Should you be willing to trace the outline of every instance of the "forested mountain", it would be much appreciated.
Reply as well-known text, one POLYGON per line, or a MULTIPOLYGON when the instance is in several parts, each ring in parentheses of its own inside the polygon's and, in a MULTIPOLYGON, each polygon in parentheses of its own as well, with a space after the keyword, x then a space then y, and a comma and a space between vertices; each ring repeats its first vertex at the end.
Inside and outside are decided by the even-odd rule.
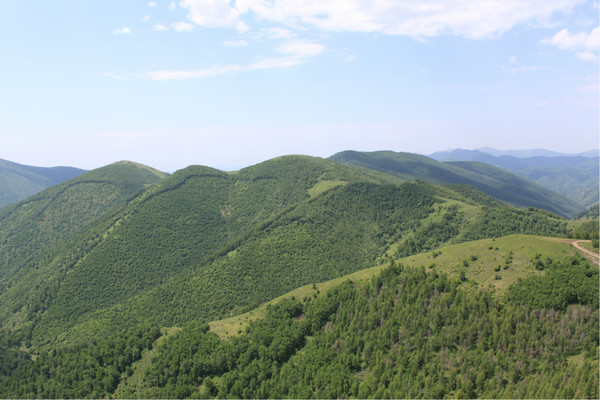
POLYGON ((87 171, 70 167, 51 167, 51 168, 27 166, 0 159, 0 208, 12 203, 17 202, 37 193, 49 187, 74 178, 87 171))
MULTIPOLYGON (((327 334, 342 300, 334 296, 290 304, 258 324, 257 333, 225 343, 206 331, 205 321, 239 314, 304 285, 312 285, 405 257, 438 250, 440 246, 517 233, 564 237, 582 223, 569 221, 549 212, 532 208, 518 210, 466 184, 435 185, 421 181, 405 181, 404 176, 312 157, 286 155, 231 173, 194 165, 169 175, 132 163, 118 163, 85 174, 0 211, 0 356, 0 396, 7 397, 106 397, 126 395, 125 378, 132 375, 141 380, 137 362, 144 356, 150 372, 143 385, 148 391, 129 393, 134 396, 183 397, 191 395, 260 397, 299 396, 315 397, 371 395, 388 396, 415 395, 383 387, 382 392, 360 384, 383 360, 366 357, 347 372, 359 381, 348 380, 351 389, 328 391, 308 387, 292 389, 289 383, 270 381, 291 356, 322 334, 327 334), (162 348, 158 343, 165 343, 164 354, 154 361, 144 355, 162 348), (249 383, 244 376, 260 370, 262 375, 249 383), (190 367, 195 376, 185 377, 176 370, 190 367), (188 352, 186 356, 171 354, 171 345, 188 352), (171 339, 157 338, 184 328, 171 339), (273 332, 286 332, 290 337, 273 338, 273 332), (209 364, 193 366, 196 359, 209 364), (244 371, 251 364, 259 370, 244 371)), ((581 327, 591 339, 595 333, 586 326, 597 314, 597 304, 579 297, 567 301, 587 308, 581 327)), ((438 292, 468 291, 480 303, 476 288, 463 288, 470 274, 462 274, 456 284, 446 277, 438 292)), ((580 338, 571 350, 560 353, 564 358, 590 349, 589 339, 580 338)), ((431 300, 425 287, 416 287, 420 297, 415 306, 431 300)), ((551 263, 537 257, 521 271, 536 271, 536 259, 549 268, 551 263)), ((461 359, 480 347, 453 348, 461 359)), ((597 279, 590 268, 577 261, 586 278, 597 279)), ((466 393, 494 393, 498 385, 466 393)), ((397 267, 391 274, 411 280, 397 267)), ((390 307, 390 300, 382 298, 381 308, 390 307)), ((461 387, 456 386, 444 395, 455 395, 461 387)), ((499 307, 485 300, 496 313, 503 312, 499 307)), ((459 376, 472 373, 457 366, 459 376)), ((362 328, 358 335, 376 334, 362 328)), ((519 360, 510 357, 505 368, 519 360)), ((454 333, 465 327, 458 321, 454 333)), ((534 371, 547 371, 537 363, 534 371)))
POLYGON ((483 151, 455 149, 451 151, 434 153, 428 156, 436 160, 452 163, 458 161, 478 161, 502 168, 526 178, 563 195, 587 208, 598 202, 600 167, 600 158, 596 155, 573 155, 549 154, 523 157, 514 155, 498 154, 494 155, 483 151))
POLYGON ((392 174, 405 179, 419 179, 433 184, 440 185, 457 183, 468 184, 498 199, 518 207, 534 207, 544 209, 568 217, 572 217, 583 210, 582 206, 567 198, 533 182, 498 168, 482 163, 442 163, 427 157, 409 153, 398 153, 390 151, 366 152, 346 151, 332 155, 330 159, 341 163, 365 167, 392 174))

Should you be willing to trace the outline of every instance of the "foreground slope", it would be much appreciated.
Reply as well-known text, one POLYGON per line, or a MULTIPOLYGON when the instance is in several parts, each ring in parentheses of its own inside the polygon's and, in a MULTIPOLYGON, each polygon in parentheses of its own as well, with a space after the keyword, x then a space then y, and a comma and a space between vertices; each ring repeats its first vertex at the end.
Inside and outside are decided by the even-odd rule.
POLYGON ((28 166, 0 159, 0 208, 12 203, 15 203, 39 192, 49 187, 74 178, 87 171, 71 167, 53 167, 49 168, 28 166))
POLYGON ((397 153, 389 151, 367 152, 346 151, 333 155, 330 159, 341 163, 360 166, 386 172, 405 179, 420 179, 438 185, 461 183, 470 185, 496 198, 518 207, 534 207, 544 209, 568 217, 572 217, 582 211, 582 206, 568 199, 563 196, 521 177, 495 167, 481 163, 444 163, 436 161, 427 157, 408 153, 397 153))
POLYGON ((447 397, 598 398, 598 288, 598 270, 574 255, 575 250, 567 243, 557 243, 555 239, 525 236, 510 236, 501 239, 472 242, 440 249, 437 266, 425 270, 399 267, 370 269, 330 282, 294 291, 263 309, 256 320, 254 313, 233 318, 227 323, 229 340, 220 340, 212 333, 221 331, 220 320, 207 326, 193 325, 183 329, 157 349, 151 365, 145 365, 144 379, 134 386, 123 385, 119 394, 137 397, 185 397, 189 396, 334 398, 339 397, 420 397, 443 398, 447 397), (500 253, 513 256, 501 273, 513 278, 505 300, 492 295, 477 263, 493 270, 495 263, 488 256, 500 253), (481 261, 461 269, 467 274, 444 275, 467 253, 481 261), (182 365, 177 361, 183 352, 191 347, 198 355, 182 365), (225 363, 224 354, 238 359, 225 363), (555 291, 549 299, 546 295, 548 289, 555 291), (319 291, 329 293, 317 298, 319 291), (529 295, 522 297, 523 288, 529 295))
POLYGON ((214 325, 198 321, 189 323, 181 329, 162 330, 164 337, 155 342, 150 357, 142 356, 160 335, 156 326, 146 326, 143 331, 132 329, 126 334, 80 346, 67 346, 39 356, 35 363, 12 356, 15 368, 0 375, 0 387, 7 397, 54 397, 185 398, 189 397, 254 398, 335 398, 339 397, 382 398, 598 398, 598 270, 580 258, 571 256, 571 248, 547 246, 553 239, 521 236, 463 244, 454 249, 442 248, 441 253, 451 257, 461 252, 484 259, 489 252, 513 252, 514 258, 509 270, 520 266, 523 280, 513 283, 501 298, 479 282, 463 275, 447 276, 444 261, 432 268, 416 268, 395 264, 355 280, 319 285, 266 307, 261 317, 248 324, 231 325, 237 332, 229 339, 222 339, 213 332, 214 325), (535 255, 526 261, 534 246, 540 250, 541 268, 535 255), (498 244, 499 250, 488 248, 498 244))

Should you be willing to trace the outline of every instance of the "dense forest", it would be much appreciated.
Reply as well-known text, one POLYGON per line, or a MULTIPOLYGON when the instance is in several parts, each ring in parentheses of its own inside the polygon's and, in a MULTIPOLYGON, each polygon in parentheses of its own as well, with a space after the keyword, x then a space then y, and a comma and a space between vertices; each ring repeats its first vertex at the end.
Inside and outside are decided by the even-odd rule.
POLYGON ((592 239, 591 248, 597 247, 598 220, 592 210, 574 221, 535 207, 515 208, 471 186, 458 183, 439 186, 370 169, 309 157, 288 155, 231 173, 194 165, 169 176, 135 163, 120 163, 89 172, 0 211, 0 398, 148 397, 153 398, 220 397, 597 397, 598 380, 598 268, 581 258, 565 238, 592 239), (261 309, 280 295, 286 297, 223 333, 211 330, 207 323, 261 309), (291 299, 288 292, 306 286, 301 296, 291 299), (332 283, 350 274, 356 278, 340 285, 332 283))
MULTIPOLYGON (((393 265, 367 282, 358 284, 348 281, 321 296, 284 300, 269 308, 265 317, 250 324, 242 333, 227 340, 217 337, 202 320, 191 323, 161 343, 145 372, 139 392, 119 392, 123 396, 157 398, 210 397, 235 398, 330 398, 346 397, 371 398, 455 397, 464 398, 598 398, 598 296, 598 269, 581 258, 573 257, 546 264, 548 274, 523 279, 510 290, 503 302, 470 281, 423 269, 393 265), (561 279, 563 289, 557 288, 556 279, 561 279)), ((120 379, 131 375, 131 366, 160 334, 157 327, 146 326, 133 329, 123 335, 77 347, 65 347, 38 358, 35 362, 13 355, 13 369, 3 371, 2 392, 7 397, 105 397, 115 390, 120 379)))

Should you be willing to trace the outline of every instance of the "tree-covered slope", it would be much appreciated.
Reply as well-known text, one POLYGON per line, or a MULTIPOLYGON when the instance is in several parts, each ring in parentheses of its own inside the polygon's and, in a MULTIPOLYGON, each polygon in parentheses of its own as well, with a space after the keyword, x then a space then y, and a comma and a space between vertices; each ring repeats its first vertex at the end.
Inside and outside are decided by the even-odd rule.
POLYGON ((71 167, 53 167, 49 168, 28 166, 0 159, 0 208, 12 203, 15 203, 39 192, 49 187, 74 178, 87 171, 71 167))
MULTIPOLYGON (((128 162, 120 162, 84 174, 78 177, 47 189, 16 204, 7 206, 0 211, 0 314, 3 326, 11 317, 23 320, 24 304, 30 304, 33 309, 46 297, 50 288, 54 288, 57 280, 65 276, 74 255, 90 248, 92 243, 84 238, 88 229, 113 214, 131 199, 151 185, 163 178, 165 174, 147 167, 128 162), (65 264, 59 261, 66 260, 65 264)), ((32 309, 26 313, 35 313, 32 309)))
POLYGON ((419 182, 398 185, 383 185, 371 183, 351 183, 334 187, 283 211, 230 242, 204 262, 193 264, 163 284, 109 308, 100 303, 95 307, 100 313, 80 312, 76 307, 87 299, 85 307, 94 307, 90 290, 99 288, 77 279, 71 285, 69 303, 57 300, 40 321, 33 337, 39 338, 77 323, 68 334, 69 340, 87 336, 94 332, 117 330, 146 321, 168 326, 183 325, 197 317, 213 318, 243 311, 305 284, 320 282, 346 274, 389 259, 436 248, 444 244, 517 232, 533 234, 565 235, 565 221, 535 210, 517 210, 500 203, 497 208, 479 204, 472 199, 487 199, 486 194, 460 187, 465 194, 419 182))
MULTIPOLYGON (((77 392, 81 397, 93 393, 108 397, 121 379, 119 397, 154 398, 220 397, 229 398, 598 398, 598 270, 579 257, 571 257, 551 263, 546 274, 525 278, 511 287, 505 299, 500 299, 463 278, 452 278, 436 271, 393 265, 366 281, 341 283, 322 296, 315 294, 302 299, 289 298, 267 308, 266 314, 229 339, 220 339, 202 320, 191 323, 155 346, 153 358, 137 374, 140 380, 134 385, 127 381, 133 370, 105 379, 106 386, 88 378, 89 392, 77 392)), ((5 393, 13 397, 59 397, 83 386, 80 378, 69 382, 53 374, 77 358, 64 351, 57 351, 52 359, 44 357, 34 363, 14 357, 15 369, 6 373, 11 384, 4 382, 5 393), (35 378, 39 385, 26 385, 35 378)), ((136 356, 119 361, 106 356, 106 363, 96 371, 137 369, 136 356)), ((116 337, 113 345, 130 348, 148 345, 136 335, 127 342, 116 337)), ((93 344, 82 349, 95 349, 100 346, 93 344)), ((71 354, 82 350, 69 348, 71 354)))
MULTIPOLYGON (((146 168, 131 164, 109 166, 93 179, 75 180, 50 196, 30 215, 22 202, 0 220, 8 229, 1 250, 5 256, 21 263, 19 268, 7 273, 0 304, 1 332, 0 394, 11 397, 112 397, 119 383, 129 376, 162 327, 181 327, 194 335, 204 335, 207 329, 197 321, 237 314, 301 286, 315 284, 400 257, 438 249, 443 245, 516 233, 566 235, 566 220, 543 210, 513 208, 463 183, 441 187, 422 182, 406 182, 390 174, 311 157, 291 156, 270 160, 231 174, 205 167, 193 166, 162 179, 146 168), (112 181, 128 195, 116 199, 92 185, 92 195, 82 189, 103 180, 112 181), (15 235, 36 239, 38 244, 23 252, 15 235), (86 210, 95 200, 106 207, 106 212, 86 210), (48 233, 37 238, 31 233, 48 222, 48 233), (71 213, 61 212, 63 204, 73 204, 71 213)), ((165 369, 153 361, 157 377, 146 396, 182 397, 205 390, 199 386, 210 375, 207 395, 240 396, 238 381, 246 385, 243 358, 260 358, 268 352, 270 369, 274 359, 279 367, 309 341, 307 334, 317 336, 340 303, 334 299, 329 312, 304 309, 311 306, 294 303, 284 314, 310 321, 310 332, 302 324, 279 326, 277 321, 258 323, 291 337, 277 340, 259 332, 263 346, 272 350, 236 348, 215 355, 214 364, 194 366, 194 377, 184 378, 165 354, 165 369)), ((274 392, 254 392, 253 396, 299 396, 299 391, 286 392, 266 375, 259 379, 274 392)), ((213 337, 209 345, 198 347, 198 357, 225 346, 213 337)), ((192 354, 177 361, 186 368, 196 362, 192 354)), ((177 348, 196 348, 195 339, 183 336, 187 344, 177 348)), ((354 395, 343 391, 338 396, 354 395)))
POLYGON ((370 168, 397 176, 407 180, 418 179, 438 185, 463 183, 470 185, 498 199, 518 207, 535 207, 551 211, 563 216, 571 217, 582 211, 582 207, 578 204, 535 183, 516 175, 482 163, 463 163, 459 164, 439 162, 424 156, 407 153, 397 153, 389 151, 367 152, 346 151, 333 155, 330 159, 341 163, 370 168))
MULTIPOLYGON (((20 244, 31 231, 21 229, 22 237, 9 234, 3 252, 19 260, 21 272, 6 289, 0 311, 3 325, 22 325, 53 338, 51 332, 61 332, 83 315, 116 304, 162 283, 188 268, 204 265, 209 256, 230 242, 235 242, 249 229, 279 213, 328 189, 354 181, 377 182, 400 182, 397 178, 367 170, 363 171, 322 159, 299 156, 290 156, 271 160, 235 173, 227 173, 210 168, 193 166, 177 172, 141 193, 139 189, 110 214, 67 243, 60 242, 58 237, 43 235, 45 242, 31 243, 31 249, 24 249, 20 244), (43 327, 37 328, 39 320, 45 321, 43 327)), ((69 196, 69 188, 78 186, 64 186, 65 199, 56 198, 52 205, 62 210, 72 202, 78 202, 77 195, 69 196)), ((41 224, 37 214, 25 215, 18 206, 9 217, 28 219, 33 224, 41 224)), ((70 213, 56 214, 54 224, 73 226, 70 213)), ((89 206, 103 199, 98 193, 84 203, 89 206)), ((85 211, 82 215, 92 218, 93 213, 85 211)), ((92 176, 105 172, 91 171, 92 176)), ((45 196, 51 198, 52 191, 45 196)))
POLYGON ((8 206, 0 210, 0 281, 9 285, 14 274, 27 266, 31 269, 31 263, 42 263, 45 259, 37 259, 43 251, 90 226, 116 207, 124 203, 150 185, 161 179, 164 174, 133 163, 123 162, 110 165, 84 174, 78 177, 47 189, 16 204, 8 206))

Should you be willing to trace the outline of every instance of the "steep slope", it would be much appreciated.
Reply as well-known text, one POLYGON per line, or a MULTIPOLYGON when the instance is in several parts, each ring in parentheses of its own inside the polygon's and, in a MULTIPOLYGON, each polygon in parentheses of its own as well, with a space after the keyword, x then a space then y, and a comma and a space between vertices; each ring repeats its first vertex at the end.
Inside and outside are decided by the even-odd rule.
POLYGON ((87 171, 70 167, 54 167, 50 168, 27 166, 0 159, 0 208, 12 203, 15 203, 39 192, 49 187, 74 178, 87 171))
POLYGON ((33 298, 44 298, 49 287, 55 284, 58 277, 66 274, 72 255, 90 247, 91 242, 81 240, 80 236, 90 228, 151 185, 163 178, 165 174, 140 165, 128 162, 120 162, 84 174, 76 178, 50 188, 23 201, 0 210, 0 314, 3 322, 26 302, 38 304, 33 298), (60 263, 56 260, 62 253, 64 262, 60 263))
MULTIPOLYGON (((113 213, 100 220, 68 243, 47 240, 28 250, 18 246, 23 239, 7 233, 13 240, 5 244, 4 253, 16 253, 23 267, 3 296, 7 300, 0 303, 0 319, 4 326, 37 325, 40 319, 47 322, 39 331, 51 336, 50 325, 59 333, 80 316, 116 304, 164 282, 188 268, 205 264, 210 255, 241 236, 249 229, 277 214, 328 189, 356 180, 378 182, 399 182, 398 178, 368 170, 364 171, 325 160, 300 156, 290 156, 271 160, 235 173, 226 173, 210 168, 193 166, 177 172, 142 193, 138 190, 113 213)), ((31 219, 31 224, 39 224, 44 215, 25 215, 20 208, 14 208, 12 218, 31 219)), ((51 203, 61 210, 77 197, 69 198, 51 203)), ((65 214, 56 214, 55 224, 69 224, 65 214)))
MULTIPOLYGON (((428 269, 394 265, 382 268, 365 278, 345 277, 332 286, 328 283, 291 294, 268 306, 249 323, 233 324, 234 334, 219 338, 213 330, 215 323, 194 322, 156 343, 150 361, 134 365, 136 380, 129 385, 127 376, 122 377, 119 396, 139 398, 233 397, 252 398, 296 398, 376 397, 385 398, 506 397, 531 398, 573 397, 594 398, 598 397, 598 302, 597 297, 598 271, 580 258, 566 257, 565 247, 554 248, 552 239, 535 237, 513 237, 501 240, 467 244, 440 250, 460 260, 460 251, 482 259, 498 251, 515 255, 511 266, 523 279, 510 287, 506 296, 500 299, 486 288, 481 291, 470 278, 479 266, 459 267, 468 274, 449 276, 442 272, 450 259, 440 260, 438 265, 428 269), (539 245, 545 268, 544 272, 539 271, 535 249, 539 245), (502 250, 488 249, 497 244, 502 250), (543 295, 549 289, 553 296, 543 295), (530 296, 522 296, 524 288, 530 296)), ((15 374, 16 381, 20 381, 19 369, 15 374)), ((64 384, 59 390, 70 390, 64 384)))
POLYGON ((585 207, 598 203, 598 182, 600 174, 600 162, 598 156, 568 155, 556 155, 521 157, 506 155, 493 155, 482 151, 457 149, 451 151, 434 153, 429 156, 433 159, 446 162, 459 161, 478 161, 505 169, 561 194, 585 207))
MULTIPOLYGON (((77 318, 72 305, 65 304, 55 310, 68 309, 59 323, 52 323, 59 314, 48 313, 40 320, 39 335, 43 336, 53 324, 63 330, 70 323, 78 323, 68 335, 70 340, 104 331, 113 331, 145 321, 150 321, 166 326, 183 325, 198 317, 210 318, 238 313, 304 284, 324 281, 396 257, 436 248, 443 244, 520 232, 532 234, 565 235, 565 221, 534 210, 516 210, 471 188, 457 187, 455 191, 417 182, 398 185, 351 183, 335 187, 287 209, 228 244, 204 263, 193 265, 167 282, 98 314, 86 313, 77 318), (497 207, 486 205, 499 202, 497 207)), ((84 282, 79 289, 82 297, 91 290, 84 282)))
POLYGON ((444 163, 436 161, 427 157, 408 153, 397 153, 389 151, 371 152, 364 152, 346 151, 333 155, 330 159, 341 163, 365 167, 392 174, 407 180, 418 179, 438 185, 460 183, 468 184, 496 198, 518 207, 535 207, 547 210, 563 216, 571 217, 582 211, 582 207, 576 203, 539 185, 515 175, 491 166, 480 163, 476 164, 466 164, 444 163))
MULTIPOLYGON (((337 397, 377 395, 397 398, 404 393, 385 385, 373 389, 373 377, 381 376, 383 365, 396 365, 386 355, 399 344, 380 349, 375 342, 358 349, 359 363, 329 333, 340 331, 350 316, 350 332, 365 343, 378 338, 400 338, 411 346, 431 339, 453 344, 452 354, 471 363, 456 365, 457 376, 468 376, 484 365, 471 357, 516 341, 543 333, 533 324, 519 336, 495 335, 493 345, 477 347, 471 339, 492 317, 478 312, 492 308, 494 321, 522 322, 520 306, 496 307, 489 293, 475 294, 465 278, 489 276, 491 265, 476 263, 470 252, 467 265, 448 267, 462 279, 454 283, 436 274, 419 273, 404 275, 398 268, 364 286, 347 284, 322 302, 291 302, 244 333, 241 324, 236 327, 241 336, 224 345, 214 334, 203 343, 208 327, 201 321, 242 312, 305 284, 315 284, 372 266, 446 245, 481 238, 492 238, 512 233, 565 235, 567 221, 553 214, 535 209, 516 209, 465 184, 436 186, 423 182, 405 182, 389 174, 311 157, 290 156, 278 158, 232 173, 194 165, 148 186, 137 181, 137 190, 81 230, 65 234, 65 239, 40 241, 40 250, 30 249, 33 257, 6 278, 11 282, 0 296, 0 357, 0 386, 7 397, 110 397, 160 335, 160 327, 181 327, 180 331, 155 346, 159 358, 147 360, 149 381, 136 387, 153 389, 143 396, 180 398, 190 395, 260 397, 308 397, 312 394, 337 397), (328 378, 343 375, 352 388, 319 392, 282 380, 289 373, 300 378, 299 364, 328 378), (417 319, 394 317, 403 324, 386 324, 387 313, 421 310, 417 319), (354 310, 347 294, 369 308, 354 310), (460 310, 461 320, 442 314, 447 310, 460 310), (441 295, 448 296, 445 308, 436 306, 441 295), (300 362, 287 364, 292 355, 300 362), (360 391, 362 380, 369 384, 360 391), (329 373, 320 367, 331 365, 329 373)), ((596 304, 581 303, 572 347, 561 350, 556 379, 562 378, 570 356, 593 351, 596 304)), ((503 358, 505 366, 515 366, 521 375, 495 374, 518 387, 524 372, 539 380, 547 359, 533 357, 519 346, 518 358, 503 358), (523 354, 530 355, 533 371, 521 369, 523 354)), ((69 213, 25 214, 26 208, 10 215, 9 221, 32 220, 28 233, 54 215, 53 226, 67 225, 69 213)), ((598 277, 589 268, 569 262, 563 268, 575 268, 573 277, 585 276, 585 283, 598 277)), ((519 273, 520 253, 531 253, 525 240, 512 240, 519 247, 509 271, 519 273)), ((441 260, 456 263, 446 248, 441 255, 427 254, 440 264, 429 269, 441 269, 441 260)), ((509 264, 503 242, 499 241, 502 250, 483 249, 509 264)), ((4 252, 15 255, 19 244, 6 236, 4 252)), ((451 396, 467 385, 461 380, 450 380, 451 396)), ((566 330, 544 328, 549 340, 565 334, 566 330)), ((476 394, 491 396, 494 392, 478 384, 476 394)), ((579 372, 588 371, 592 356, 586 356, 579 372)), ((561 318, 572 322, 573 312, 561 310, 561 318)), ((104 197, 80 195, 68 198, 87 200, 104 197)), ((129 163, 127 171, 150 172, 129 163)), ((413 374, 400 377, 407 380, 424 378, 413 374)), ((421 395, 446 394, 428 390, 421 395)), ((63 209, 49 201, 47 208, 63 209)), ((126 396, 140 397, 140 393, 122 393, 126 396)), ((509 389, 504 396, 521 393, 509 389)), ((543 268, 552 264, 541 258, 543 268)))

